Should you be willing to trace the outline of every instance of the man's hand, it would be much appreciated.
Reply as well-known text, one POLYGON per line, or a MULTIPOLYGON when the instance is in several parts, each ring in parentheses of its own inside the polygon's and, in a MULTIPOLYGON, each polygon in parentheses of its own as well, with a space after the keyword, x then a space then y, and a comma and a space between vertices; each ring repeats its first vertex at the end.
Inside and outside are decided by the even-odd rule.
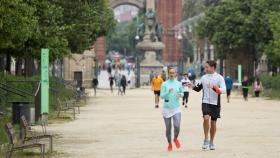
POLYGON ((213 85, 209 83, 208 86, 208 88, 213 89, 213 85))
POLYGON ((193 88, 193 84, 191 83, 187 83, 187 85, 191 90, 193 88))

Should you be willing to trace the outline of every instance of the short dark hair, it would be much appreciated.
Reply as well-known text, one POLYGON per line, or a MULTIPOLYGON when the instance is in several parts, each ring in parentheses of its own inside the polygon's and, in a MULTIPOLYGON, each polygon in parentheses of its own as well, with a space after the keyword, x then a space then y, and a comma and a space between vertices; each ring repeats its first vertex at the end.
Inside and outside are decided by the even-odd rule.
POLYGON ((212 60, 208 60, 206 63, 211 67, 214 67, 216 69, 217 64, 216 61, 212 60))
POLYGON ((175 67, 171 67, 173 66, 169 67, 168 68, 168 74, 172 68, 173 69, 176 71, 175 67))
POLYGON ((184 76, 188 76, 188 73, 184 73, 184 76))

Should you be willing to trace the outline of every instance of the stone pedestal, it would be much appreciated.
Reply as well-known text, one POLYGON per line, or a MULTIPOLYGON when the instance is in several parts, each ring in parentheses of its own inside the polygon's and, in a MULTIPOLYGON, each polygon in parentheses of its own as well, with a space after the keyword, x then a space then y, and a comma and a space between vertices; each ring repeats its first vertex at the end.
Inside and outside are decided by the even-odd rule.
POLYGON ((149 83, 149 76, 151 71, 152 71, 157 74, 160 74, 162 72, 163 68, 164 65, 157 60, 156 59, 156 52, 152 51, 146 51, 145 54, 144 60, 140 63, 141 77, 141 84, 149 83))

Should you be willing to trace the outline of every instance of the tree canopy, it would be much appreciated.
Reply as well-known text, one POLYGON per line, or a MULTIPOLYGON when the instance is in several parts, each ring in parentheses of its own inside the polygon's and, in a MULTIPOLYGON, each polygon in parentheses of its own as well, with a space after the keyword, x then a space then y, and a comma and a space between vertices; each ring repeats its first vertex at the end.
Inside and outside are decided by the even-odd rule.
MULTIPOLYGON (((275 12, 279 12, 280 6, 280 1, 276 0, 225 0, 218 3, 219 5, 211 6, 207 9, 204 17, 200 19, 197 26, 196 31, 201 38, 207 37, 214 45, 218 56, 224 56, 228 53, 231 53, 235 50, 246 48, 257 57, 259 55, 263 52, 268 49, 268 44, 271 43, 269 48, 273 50, 271 46, 275 46, 275 40, 272 42, 274 35, 277 30, 273 31, 273 23, 269 22, 269 18, 274 19, 269 15, 275 12)), ((274 53, 270 52, 271 53, 267 55, 274 54, 274 53)))
POLYGON ((50 48, 50 60, 53 61, 58 58, 60 58, 70 53, 81 53, 92 46, 97 38, 107 34, 115 26, 115 22, 113 12, 109 4, 108 0, 67 0, 69 1, 61 0, 0 0, 0 53, 7 53, 15 57, 30 57, 39 59, 40 55, 40 48, 50 48))
POLYGON ((135 48, 136 44, 135 35, 136 37, 136 32, 138 25, 144 22, 144 10, 139 10, 137 17, 136 17, 131 21, 127 21, 119 23, 116 25, 115 29, 114 29, 108 34, 106 42, 106 49, 109 51, 115 51, 119 52, 123 54, 130 55, 134 55, 135 51, 136 52, 135 48))

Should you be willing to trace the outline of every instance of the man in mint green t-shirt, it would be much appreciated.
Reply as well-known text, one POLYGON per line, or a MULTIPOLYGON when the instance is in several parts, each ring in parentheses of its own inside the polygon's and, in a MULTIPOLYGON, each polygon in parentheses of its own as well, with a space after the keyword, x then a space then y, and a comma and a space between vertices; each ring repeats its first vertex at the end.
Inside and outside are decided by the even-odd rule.
POLYGON ((172 127, 172 120, 173 118, 174 130, 174 138, 173 140, 177 148, 181 147, 178 137, 180 130, 181 115, 181 111, 179 102, 179 98, 183 96, 182 84, 178 81, 175 79, 177 74, 175 68, 169 68, 168 72, 169 78, 167 81, 165 81, 161 87, 160 95, 163 100, 164 100, 163 115, 166 127, 166 135, 168 142, 168 151, 172 151, 171 131, 172 127))

